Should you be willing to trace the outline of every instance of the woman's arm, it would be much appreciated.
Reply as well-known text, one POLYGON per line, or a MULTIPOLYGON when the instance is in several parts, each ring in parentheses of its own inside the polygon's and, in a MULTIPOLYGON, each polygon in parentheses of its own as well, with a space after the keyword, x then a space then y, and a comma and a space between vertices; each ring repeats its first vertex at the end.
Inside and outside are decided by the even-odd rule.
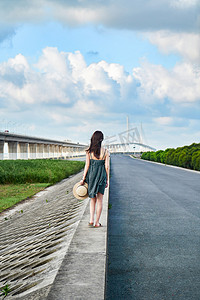
POLYGON ((108 187, 109 180, 110 166, 110 154, 108 150, 106 150, 105 165, 106 172, 107 176, 107 182, 106 187, 108 187))
POLYGON ((86 153, 86 163, 85 164, 83 176, 81 181, 80 182, 82 185, 84 182, 89 168, 90 162, 90 156, 88 150, 86 153))

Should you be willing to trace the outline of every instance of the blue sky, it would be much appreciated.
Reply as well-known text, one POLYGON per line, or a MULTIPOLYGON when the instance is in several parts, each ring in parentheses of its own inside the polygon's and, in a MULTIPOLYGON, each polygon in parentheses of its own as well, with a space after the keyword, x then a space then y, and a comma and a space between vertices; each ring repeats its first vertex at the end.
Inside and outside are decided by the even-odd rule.
POLYGON ((200 67, 199 6, 197 0, 148 0, 140 0, 127 1, 125 6, 123 0, 107 1, 76 0, 72 1, 53 0, 31 1, 20 0, 0 2, 0 130, 8 129, 15 132, 64 140, 65 139, 87 143, 94 130, 102 130, 106 136, 114 135, 126 130, 126 116, 129 116, 130 127, 138 126, 142 123, 147 143, 157 149, 162 149, 190 144, 200 140, 200 67))

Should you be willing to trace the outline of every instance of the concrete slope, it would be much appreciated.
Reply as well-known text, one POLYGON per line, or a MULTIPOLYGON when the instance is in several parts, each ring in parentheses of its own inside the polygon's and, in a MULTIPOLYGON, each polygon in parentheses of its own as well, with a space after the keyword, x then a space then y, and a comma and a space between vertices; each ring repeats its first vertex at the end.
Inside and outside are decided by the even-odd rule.
POLYGON ((64 180, 53 186, 49 187, 32 198, 22 203, 7 211, 3 212, 0 216, 0 286, 10 285, 11 291, 5 299, 44 300, 47 295, 65 255, 73 238, 75 232, 86 208, 89 200, 80 201, 74 198, 72 191, 73 185, 81 179, 82 173, 83 172, 64 180))

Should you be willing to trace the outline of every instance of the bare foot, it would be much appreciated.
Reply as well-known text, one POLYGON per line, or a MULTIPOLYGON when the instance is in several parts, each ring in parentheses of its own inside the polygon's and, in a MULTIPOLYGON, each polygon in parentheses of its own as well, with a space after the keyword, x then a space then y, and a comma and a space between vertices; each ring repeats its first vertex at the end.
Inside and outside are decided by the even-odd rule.
POLYGON ((99 223, 94 226, 96 227, 102 227, 101 223, 99 223))

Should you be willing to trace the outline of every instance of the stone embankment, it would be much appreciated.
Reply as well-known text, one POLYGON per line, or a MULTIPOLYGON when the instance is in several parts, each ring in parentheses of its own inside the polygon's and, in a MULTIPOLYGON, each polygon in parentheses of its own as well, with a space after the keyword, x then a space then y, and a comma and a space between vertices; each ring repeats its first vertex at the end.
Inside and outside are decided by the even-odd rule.
POLYGON ((44 190, 32 198, 1 214, 0 217, 0 259, 1 263, 0 286, 4 286, 8 284, 11 290, 6 299, 42 300, 47 299, 82 299, 94 298, 99 299, 104 299, 105 274, 106 252, 107 226, 108 188, 104 200, 104 207, 101 219, 103 226, 102 228, 88 228, 87 224, 89 219, 89 199, 82 201, 75 199, 72 192, 72 188, 75 183, 80 180, 82 176, 82 172, 44 190))

